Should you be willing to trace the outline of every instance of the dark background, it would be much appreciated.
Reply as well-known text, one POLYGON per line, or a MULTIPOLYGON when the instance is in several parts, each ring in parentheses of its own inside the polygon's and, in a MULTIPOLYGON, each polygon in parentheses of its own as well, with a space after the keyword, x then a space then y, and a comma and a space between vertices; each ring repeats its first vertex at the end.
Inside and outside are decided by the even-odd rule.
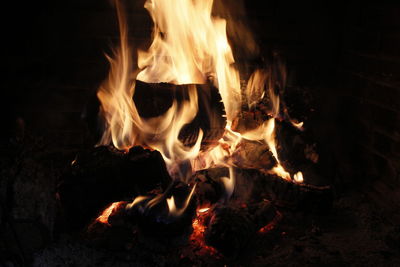
MULTIPOLYGON (((318 164, 321 177, 334 187, 335 200, 329 214, 319 215, 294 213, 287 216, 277 232, 279 242, 265 240, 252 253, 231 265, 328 266, 384 266, 399 260, 400 242, 400 118, 400 1, 333 1, 243 0, 244 12, 235 0, 224 0, 234 11, 234 20, 248 24, 260 49, 259 58, 268 59, 275 51, 285 59, 288 70, 288 94, 293 88, 305 94, 287 104, 307 102, 311 107, 306 114, 306 136, 316 144, 321 159, 318 164)), ((84 246, 79 238, 74 244, 65 232, 62 211, 57 200, 57 184, 64 179, 65 171, 79 151, 88 151, 95 143, 81 116, 88 101, 93 98, 99 85, 107 76, 109 66, 105 56, 118 41, 117 20, 110 0, 70 0, 65 1, 9 1, 1 6, 1 88, 0 181, 0 264, 8 262, 7 266, 25 266, 34 261, 40 266, 81 266, 116 266, 113 253, 107 254, 84 246)), ((152 23, 143 7, 144 0, 129 0, 128 9, 131 44, 144 49, 148 46, 152 23)), ((155 261, 165 259, 158 264, 147 264, 165 266, 169 257, 155 254, 155 261)), ((132 264, 147 260, 133 257, 132 264)), ((129 257, 136 254, 128 251, 129 257)), ((250 42, 247 36, 241 38, 250 42)))
MULTIPOLYGON (((290 75, 289 84, 303 88, 313 96, 316 110, 310 115, 309 129, 319 146, 321 160, 339 193, 354 190, 364 190, 371 200, 391 214, 398 209, 399 192, 400 138, 400 86, 399 82, 400 50, 400 4, 378 1, 367 3, 363 1, 245 1, 248 22, 263 53, 273 50, 279 51, 286 60, 290 75)), ((3 43, 1 71, 3 75, 1 86, 2 97, 3 143, 16 134, 15 121, 20 117, 24 122, 25 133, 37 136, 43 136, 55 150, 74 151, 94 144, 81 118, 82 111, 88 99, 107 75, 108 65, 104 55, 118 39, 115 13, 109 1, 103 0, 40 1, 19 2, 3 8, 3 43)), ((131 1, 128 10, 131 25, 132 41, 140 47, 147 47, 151 24, 147 13, 141 8, 144 1, 131 1)))

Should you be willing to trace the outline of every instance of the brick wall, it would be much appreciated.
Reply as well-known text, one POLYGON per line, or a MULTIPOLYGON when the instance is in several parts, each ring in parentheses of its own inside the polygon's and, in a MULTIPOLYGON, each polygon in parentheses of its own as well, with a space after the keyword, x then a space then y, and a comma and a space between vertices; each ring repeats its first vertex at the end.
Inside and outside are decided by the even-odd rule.
POLYGON ((363 1, 353 1, 347 6, 344 19, 343 38, 343 52, 341 72, 342 83, 339 89, 342 107, 341 117, 345 122, 346 128, 342 132, 348 137, 347 144, 351 152, 355 157, 353 162, 356 170, 357 182, 372 181, 372 186, 367 188, 370 196, 381 203, 383 207, 389 209, 398 208, 400 172, 400 31, 399 4, 387 4, 380 2, 373 4, 367 4, 363 1))

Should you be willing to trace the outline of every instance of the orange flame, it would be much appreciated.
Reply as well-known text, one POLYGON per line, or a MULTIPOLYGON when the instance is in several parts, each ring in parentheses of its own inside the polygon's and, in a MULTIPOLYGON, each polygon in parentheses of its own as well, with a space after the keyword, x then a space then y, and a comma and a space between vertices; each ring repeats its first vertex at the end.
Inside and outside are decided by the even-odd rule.
POLYGON ((239 73, 233 66, 234 58, 226 34, 226 20, 212 16, 213 0, 192 1, 184 0, 147 0, 144 7, 149 11, 155 24, 153 32, 153 42, 148 51, 139 51, 138 58, 138 64, 142 71, 138 74, 137 79, 146 82, 165 82, 177 84, 205 83, 207 79, 213 79, 215 86, 219 89, 225 108, 227 120, 231 121, 239 111, 241 100, 239 73))
MULTIPOLYGON (((168 170, 172 177, 186 182, 192 174, 180 167, 184 161, 192 164, 191 172, 217 165, 229 167, 229 177, 220 177, 225 186, 228 200, 234 190, 235 178, 230 157, 237 148, 242 139, 265 142, 279 164, 270 171, 290 181, 291 176, 282 166, 278 157, 275 133, 275 119, 279 116, 280 99, 266 70, 256 70, 250 78, 244 91, 250 108, 267 93, 271 103, 271 118, 256 129, 241 134, 232 129, 233 120, 237 117, 242 103, 239 72, 233 65, 235 61, 226 33, 227 20, 212 15, 213 0, 147 0, 144 7, 148 10, 154 22, 153 41, 148 51, 138 51, 138 67, 137 76, 133 68, 132 55, 128 42, 128 32, 124 10, 119 0, 115 0, 120 32, 120 43, 113 56, 108 58, 110 65, 110 71, 108 77, 100 87, 97 94, 101 104, 100 111, 105 123, 105 129, 98 145, 112 145, 121 150, 127 150, 135 145, 140 145, 160 151, 167 165, 168 170), (188 148, 178 138, 182 128, 194 119, 198 111, 198 98, 195 84, 202 84, 211 81, 219 91, 225 109, 226 125, 225 133, 216 146, 208 151, 200 151, 203 134, 201 128, 194 146, 188 148), (167 111, 158 117, 147 119, 141 118, 132 98, 135 92, 135 79, 150 83, 164 82, 187 85, 189 98, 179 103, 176 99, 167 111)), ((167 200, 171 213, 180 214, 172 197, 167 200)), ((149 205, 159 202, 160 198, 149 200, 149 205)), ((297 127, 301 127, 302 123, 292 122, 297 127)), ((298 173, 295 179, 300 182, 298 173)), ((193 189, 188 200, 192 197, 193 189)))

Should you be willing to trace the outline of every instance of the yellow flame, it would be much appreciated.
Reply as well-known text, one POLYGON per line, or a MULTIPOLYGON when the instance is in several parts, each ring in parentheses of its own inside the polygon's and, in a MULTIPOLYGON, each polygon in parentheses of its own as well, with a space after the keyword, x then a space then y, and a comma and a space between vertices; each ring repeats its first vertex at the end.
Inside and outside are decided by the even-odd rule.
MULTIPOLYGON (((278 156, 275 132, 275 119, 279 117, 280 103, 279 95, 275 93, 275 83, 266 70, 256 70, 250 78, 245 93, 250 108, 267 94, 270 101, 270 114, 272 118, 262 124, 258 128, 241 134, 232 129, 232 125, 239 112, 242 103, 239 72, 233 65, 235 61, 226 33, 227 22, 223 18, 212 16, 213 0, 146 0, 145 5, 153 20, 154 24, 152 44, 147 51, 138 51, 138 75, 134 72, 131 52, 128 42, 128 32, 124 10, 119 0, 115 0, 120 32, 120 43, 113 56, 109 56, 110 70, 108 77, 100 87, 97 94, 101 104, 100 112, 104 120, 104 132, 98 145, 112 145, 121 150, 126 150, 135 145, 140 145, 160 151, 173 178, 184 180, 192 173, 183 172, 182 163, 190 162, 193 171, 217 165, 229 167, 231 177, 221 177, 221 182, 225 185, 228 197, 233 193, 235 180, 230 156, 236 151, 242 139, 257 141, 266 143, 279 164, 270 171, 286 179, 291 179, 290 174, 282 167, 278 156), (203 84, 211 81, 219 91, 225 109, 226 127, 224 136, 218 141, 218 145, 207 151, 200 151, 203 132, 200 128, 194 147, 187 147, 178 138, 182 128, 194 119, 198 111, 198 100, 196 84, 203 84), (167 111, 158 117, 147 119, 141 118, 132 97, 135 91, 135 79, 150 83, 166 82, 186 86, 189 98, 180 102, 175 100, 167 111)), ((171 213, 179 214, 180 210, 175 207, 173 196, 167 200, 171 213)), ((162 200, 165 196, 158 196, 148 202, 150 206, 162 200)), ((132 206, 144 200, 140 198, 133 201, 132 206)), ((301 127, 300 123, 291 122, 297 127, 301 127)), ((189 201, 193 193, 193 189, 187 201, 189 201)))
POLYGON ((234 190, 235 184, 235 177, 234 172, 232 167, 229 167, 229 177, 222 177, 220 178, 225 187, 226 195, 226 199, 229 199, 232 195, 234 190))
MULTIPOLYGON (((190 123, 196 115, 198 110, 198 103, 196 85, 188 85, 188 91, 189 99, 179 103, 175 100, 167 112, 158 117, 145 120, 139 116, 136 106, 132 99, 134 93, 135 85, 132 74, 133 74, 130 49, 128 44, 126 20, 123 8, 119 2, 115 0, 120 30, 120 47, 114 51, 114 58, 108 57, 110 64, 110 72, 108 78, 100 87, 97 95, 101 103, 101 113, 105 121, 105 128, 101 139, 98 145, 108 145, 111 143, 117 148, 121 150, 126 150, 135 145, 141 145, 159 150, 164 158, 171 176, 179 172, 174 171, 179 168, 180 161, 184 161, 193 158, 199 153, 203 133, 200 129, 199 131, 198 138, 193 147, 186 147, 178 138, 180 131, 184 125, 190 123)), ((188 82, 197 82, 197 80, 188 80, 188 82)), ((148 1, 147 6, 152 2, 148 1)))
POLYGON ((291 124, 295 127, 300 130, 304 130, 303 129, 304 122, 298 122, 294 120, 290 120, 291 124))
POLYGON ((183 206, 184 207, 178 208, 177 208, 175 203, 174 196, 170 196, 172 197, 166 199, 169 210, 169 214, 172 216, 177 216, 175 217, 182 215, 187 208, 189 204, 194 192, 197 185, 198 184, 195 184, 192 189, 183 206))
POLYGON ((304 179, 303 181, 303 176, 302 172, 298 171, 300 172, 298 172, 295 174, 294 175, 294 181, 298 183, 303 183, 304 179))
POLYGON ((132 203, 127 204, 126 208, 129 209, 130 209, 141 202, 149 198, 148 196, 139 196, 135 198, 132 203))
POLYGON ((103 82, 98 91, 97 95, 101 103, 100 111, 105 121, 105 128, 99 144, 103 145, 107 145, 111 143, 118 149, 125 150, 133 146, 138 128, 140 128, 141 121, 132 99, 134 91, 134 84, 131 79, 132 67, 132 62, 131 55, 127 40, 128 36, 126 22, 125 14, 119 0, 115 1, 118 19, 120 35, 120 43, 118 48, 114 52, 114 57, 107 57, 110 63, 110 71, 107 80, 103 82))
POLYGON ((198 210, 198 213, 205 213, 209 211, 211 209, 208 207, 206 208, 202 208, 198 210))
MULTIPOLYGON (((270 111, 272 118, 266 121, 256 128, 242 133, 238 133, 231 129, 231 123, 227 123, 224 136, 219 140, 218 145, 209 151, 203 152, 196 159, 192 160, 192 165, 194 170, 199 170, 208 168, 212 166, 233 166, 229 161, 229 157, 236 151, 241 140, 244 139, 254 141, 258 141, 266 143, 277 162, 277 166, 268 171, 277 175, 286 180, 291 180, 291 176, 289 172, 287 172, 281 164, 278 154, 275 130, 275 121, 279 114, 279 104, 280 106, 279 96, 275 93, 275 89, 272 85, 267 72, 263 70, 256 70, 251 77, 246 92, 249 106, 254 104, 264 95, 266 89, 270 100, 270 111)), ((223 177, 221 181, 225 184, 229 179, 223 177)), ((227 188, 228 196, 230 191, 227 188)))
POLYGON ((267 81, 266 77, 267 75, 263 70, 257 69, 250 77, 247 84, 246 91, 245 90, 247 101, 249 108, 251 108, 255 107, 258 102, 259 101, 264 97, 265 93, 265 89, 267 85, 266 83, 267 81))
POLYGON ((154 23, 153 41, 148 51, 138 51, 138 66, 143 70, 138 74, 137 79, 142 81, 151 83, 164 82, 177 84, 204 83, 209 79, 213 80, 221 95, 225 108, 227 120, 231 121, 239 111, 241 100, 239 72, 232 66, 234 59, 231 48, 228 42, 226 31, 226 20, 212 16, 213 0, 192 1, 184 0, 147 0, 144 7, 149 11, 154 23))

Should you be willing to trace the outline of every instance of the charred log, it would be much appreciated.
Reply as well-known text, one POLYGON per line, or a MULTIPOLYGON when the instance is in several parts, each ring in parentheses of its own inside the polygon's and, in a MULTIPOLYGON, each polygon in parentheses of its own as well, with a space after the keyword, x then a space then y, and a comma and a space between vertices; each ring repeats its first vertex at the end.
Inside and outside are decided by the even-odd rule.
POLYGON ((245 179, 253 182, 253 185, 251 195, 254 200, 260 201, 264 199, 272 200, 274 204, 280 207, 314 213, 326 213, 331 210, 334 198, 333 188, 329 186, 317 186, 297 183, 283 179, 277 175, 269 174, 263 171, 252 169, 237 169, 237 175, 245 179))
MULTIPOLYGON (((334 198, 334 193, 332 187, 328 186, 317 186, 298 183, 286 180, 276 175, 257 169, 243 169, 235 168, 234 172, 236 177, 236 181, 235 190, 232 198, 244 200, 249 200, 256 203, 266 199, 273 201, 274 204, 280 207, 307 212, 318 213, 322 213, 329 212, 332 206, 334 198)), ((213 168, 200 171, 195 174, 196 179, 203 179, 208 186, 203 195, 199 193, 200 202, 208 200, 201 199, 207 195, 216 196, 212 199, 220 199, 224 193, 224 187, 220 180, 221 177, 229 177, 229 173, 227 168, 213 168)), ((199 191, 203 190, 199 188, 199 191)))
POLYGON ((152 151, 138 147, 134 147, 127 153, 112 150, 106 147, 98 147, 88 151, 84 151, 78 154, 70 167, 66 172, 61 183, 59 184, 57 192, 59 200, 67 225, 75 229, 80 229, 99 213, 103 209, 112 202, 124 200, 129 200, 138 195, 143 194, 157 187, 166 188, 172 182, 160 153, 156 151, 152 151))
POLYGON ((206 243, 213 247, 226 256, 233 258, 240 254, 244 249, 250 240, 257 232, 260 229, 274 219, 277 213, 273 205, 269 201, 265 201, 248 207, 227 206, 217 205, 212 211, 213 214, 209 222, 207 229, 205 233, 206 243))

